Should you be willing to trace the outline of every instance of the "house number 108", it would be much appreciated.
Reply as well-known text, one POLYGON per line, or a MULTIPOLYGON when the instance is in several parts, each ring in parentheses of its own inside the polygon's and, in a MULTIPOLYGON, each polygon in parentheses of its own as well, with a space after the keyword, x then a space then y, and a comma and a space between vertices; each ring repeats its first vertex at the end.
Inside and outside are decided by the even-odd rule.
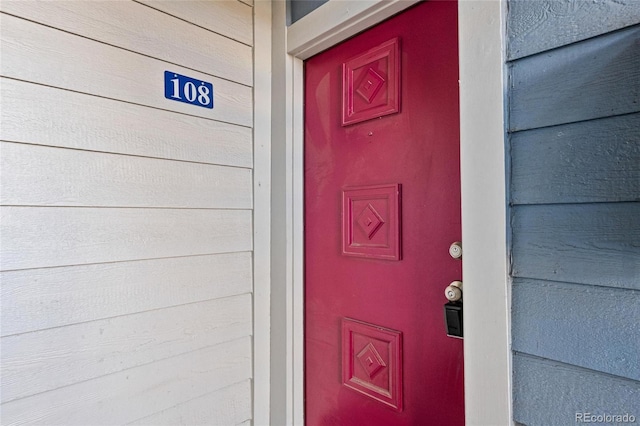
MULTIPOLYGON (((209 104, 210 100, 210 92, 209 88, 204 85, 203 81, 199 87, 198 85, 197 91, 197 95, 198 103, 205 105, 209 104)), ((186 99, 190 102, 194 102, 196 99, 196 88, 195 84, 190 81, 183 85, 183 92, 186 99)), ((177 78, 171 80, 173 83, 173 91, 172 98, 181 99, 180 93, 180 80, 177 78)))
POLYGON ((168 71, 165 71, 165 98, 194 105, 212 109, 213 107, 213 84, 168 71))

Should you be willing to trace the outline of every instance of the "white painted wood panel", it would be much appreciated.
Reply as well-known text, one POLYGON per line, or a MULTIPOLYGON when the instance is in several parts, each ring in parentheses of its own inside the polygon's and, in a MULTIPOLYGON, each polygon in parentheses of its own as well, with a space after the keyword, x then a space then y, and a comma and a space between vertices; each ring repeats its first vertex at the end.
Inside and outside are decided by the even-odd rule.
POLYGON ((271 305, 271 231, 272 209, 271 201, 272 191, 271 181, 272 171, 271 159, 272 147, 271 129, 272 117, 272 87, 273 83, 272 50, 271 16, 272 6, 271 2, 260 2, 254 6, 255 26, 255 46, 254 109, 261 112, 255 116, 254 127, 255 158, 254 167, 254 209, 253 213, 254 237, 254 277, 253 298, 254 304, 253 359, 254 363, 252 387, 253 401, 252 411, 253 421, 256 425, 271 425, 270 410, 271 399, 270 395, 272 362, 271 361, 271 337, 272 333, 271 310, 277 308, 271 305))
POLYGON ((462 229, 464 248, 463 275, 465 284, 464 325, 464 367, 465 421, 468 426, 507 425, 512 424, 512 385, 510 321, 510 291, 507 208, 505 146, 505 99, 507 77, 505 73, 503 45, 504 19, 507 7, 507 0, 493 1, 460 1, 458 10, 459 40, 462 229))
POLYGON ((219 0, 215 1, 197 0, 168 1, 162 0, 137 0, 139 2, 214 32, 249 45, 253 45, 252 8, 246 4, 236 0, 219 0))
POLYGON ((99 153, 16 143, 0 142, 2 155, 0 159, 0 177, 3 189, 0 194, 0 205, 58 206, 147 207, 216 208, 248 209, 252 207, 252 173, 249 169, 126 156, 117 154, 99 153))
POLYGON ((1 207, 0 212, 2 219, 0 227, 2 242, 0 249, 3 270, 8 270, 107 262, 141 259, 246 251, 252 248, 251 211, 236 210, 136 209, 125 209, 46 207, 33 208, 23 207, 1 207))
POLYGON ((10 79, 2 78, 0 82, 0 139, 3 140, 125 154, 244 167, 252 167, 252 152, 251 129, 244 127, 132 104, 10 79))
MULTIPOLYGON (((52 27, 179 65, 247 85, 252 85, 252 50, 250 46, 244 45, 141 4, 129 1, 107 1, 103 0, 85 1, 41 1, 3 0, 0 6, 1 11, 52 27)), ((199 13, 215 13, 215 1, 214 8, 200 8, 199 13)))
POLYGON ((80 383, 3 404, 2 419, 4 425, 75 425, 84 426, 113 425, 131 422, 211 392, 248 379, 251 374, 251 339, 248 337, 166 359, 80 383))
POLYGON ((104 44, 7 15, 1 14, 1 37, 2 59, 0 66, 0 74, 7 77, 154 107, 246 126, 252 126, 252 88, 245 86, 115 47, 104 44), (170 100, 164 98, 164 74, 166 70, 213 83, 214 89, 214 109, 209 109, 170 100))
POLYGON ((98 264, 68 267, 0 272, 1 335, 4 336, 79 323, 206 300, 231 296, 250 292, 252 287, 251 252, 237 253, 98 264))
POLYGON ((246 421, 251 425, 251 381, 242 382, 184 403, 148 417, 134 421, 131 425, 165 426, 186 425, 233 425, 242 424, 246 421))
MULTIPOLYGON (((293 154, 294 136, 302 133, 301 128, 294 126, 294 111, 301 96, 294 96, 294 74, 295 65, 302 67, 301 62, 292 59, 286 52, 287 45, 286 6, 285 2, 272 2, 273 23, 272 34, 272 67, 273 71, 271 109, 272 120, 271 143, 271 198, 270 202, 271 218, 270 252, 271 256, 271 281, 281 285, 273 285, 270 291, 271 316, 270 326, 271 332, 269 348, 270 362, 270 383, 269 421, 265 424, 282 425, 304 424, 302 416, 295 416, 303 413, 303 394, 298 393, 295 385, 304 375, 302 359, 296 351, 296 331, 304 329, 303 324, 295 315, 293 307, 298 303, 303 303, 304 299, 294 296, 295 283, 293 279, 294 262, 293 253, 296 246, 292 208, 294 169, 293 154)), ((260 412, 255 411, 256 420, 260 412)), ((256 336, 256 343, 261 340, 256 336)))
POLYGON ((251 295, 243 295, 139 313, 16 335, 2 338, 2 403, 48 391, 123 370, 251 335, 252 326, 251 295))

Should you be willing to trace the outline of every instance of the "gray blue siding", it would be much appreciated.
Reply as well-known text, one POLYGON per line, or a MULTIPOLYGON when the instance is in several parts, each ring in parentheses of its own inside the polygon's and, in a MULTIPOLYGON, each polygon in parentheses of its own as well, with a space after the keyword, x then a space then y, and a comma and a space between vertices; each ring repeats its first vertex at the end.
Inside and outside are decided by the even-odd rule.
POLYGON ((637 72, 640 68, 640 27, 635 26, 625 29, 539 54, 512 62, 510 77, 511 104, 509 126, 511 131, 523 130, 636 112, 640 106, 640 82, 637 72))
POLYGON ((515 351, 562 362, 634 380, 640 380, 640 339, 632 339, 640 323, 640 292, 636 291, 631 292, 621 289, 528 279, 516 279, 513 284, 514 296, 512 301, 514 325, 512 332, 513 337, 512 346, 515 351))
POLYGON ((509 0, 509 20, 507 29, 509 41, 508 48, 508 59, 513 60, 566 45, 637 24, 640 13, 640 2, 634 0, 509 0))
MULTIPOLYGON (((547 359, 516 353, 513 359, 513 369, 519 373, 514 376, 514 404, 516 421, 528 426, 532 425, 557 426, 580 425, 576 420, 576 413, 586 413, 597 415, 608 414, 633 415, 638 423, 638 401, 640 401, 640 388, 637 381, 577 367, 547 359)), ((602 424, 622 424, 622 423, 607 422, 602 424)))
POLYGON ((607 414, 633 414, 640 421, 640 2, 633 0, 510 0, 507 23, 509 84, 508 119, 510 163, 510 208, 512 239, 512 325, 514 421, 528 426, 576 424, 576 413, 607 414))
POLYGON ((624 115, 524 131, 513 133, 511 138, 512 166, 512 184, 511 201, 516 204, 594 203, 601 202, 640 201, 640 127, 640 113, 624 115))
POLYGON ((528 205, 524 206, 518 205, 512 207, 512 229, 513 233, 512 250, 512 273, 513 277, 530 278, 640 290, 640 202, 623 203, 528 205))

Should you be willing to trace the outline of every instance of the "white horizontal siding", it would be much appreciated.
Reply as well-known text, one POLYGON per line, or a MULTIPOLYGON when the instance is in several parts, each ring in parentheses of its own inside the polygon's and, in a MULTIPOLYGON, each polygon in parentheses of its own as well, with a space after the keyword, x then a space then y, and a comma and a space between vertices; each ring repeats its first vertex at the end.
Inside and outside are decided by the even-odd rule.
MULTIPOLYGON (((4 0, 0 5, 1 11, 95 40, 137 52, 172 63, 247 85, 252 85, 251 47, 199 27, 193 25, 141 4, 129 1, 45 1, 38 2, 19 0, 4 0)), ((216 2, 212 2, 212 12, 216 13, 217 9, 216 2)))
POLYGON ((2 342, 2 402, 25 397, 87 380, 242 337, 251 334, 251 298, 249 294, 190 304, 158 310, 153 310, 115 318, 111 318, 6 337, 2 342))
POLYGON ((0 113, 0 140, 28 143, 168 159, 243 167, 251 167, 253 163, 252 152, 251 129, 244 127, 103 98, 10 79, 0 78, 0 98, 3 104, 0 113))
POLYGON ((251 424, 251 381, 245 381, 184 403, 148 417, 142 418, 130 424, 135 425, 164 426, 187 425, 198 425, 209 426, 213 424, 222 425, 228 425, 251 424))
POLYGON ((2 155, 0 162, 0 177, 3 187, 0 197, 1 205, 136 207, 210 208, 249 209, 252 205, 251 192, 252 188, 251 171, 247 169, 153 159, 2 142, 0 148, 2 155))
POLYGON ((138 2, 160 10, 201 27, 249 45, 253 45, 252 12, 250 5, 234 0, 216 1, 202 0, 176 1, 156 0, 138 0, 138 2))
POLYGON ((238 253, 107 263, 79 266, 7 271, 0 273, 1 335, 5 336, 74 324, 152 310, 160 310, 164 308, 247 293, 251 291, 251 252, 238 253))
MULTIPOLYGON (((172 407, 177 404, 248 379, 251 375, 250 337, 236 340, 104 376, 58 389, 54 392, 47 392, 3 404, 2 411, 2 423, 8 426, 29 424, 50 426, 55 425, 79 426, 124 424, 172 407)), ((215 425, 215 418, 210 421, 215 425)))
POLYGON ((253 137, 252 7, 240 2, 164 2, 150 6, 137 1, 61 2, 7 1, 0 5, 2 61, 0 65, 0 159, 1 307, 1 414, 3 424, 89 425, 188 423, 195 424, 240 424, 251 421, 253 137), (164 99, 164 70, 214 83, 214 109, 208 109, 164 99))
POLYGON ((0 212, 3 221, 0 227, 3 243, 0 249, 3 270, 9 270, 157 258, 245 251, 251 250, 251 211, 223 210, 139 209, 122 209, 43 207, 38 208, 20 207, 1 207, 0 212))
POLYGON ((252 125, 252 88, 246 86, 112 46, 4 14, 0 17, 3 59, 0 65, 0 72, 3 76, 124 101, 247 126, 252 125), (209 109, 164 99, 164 74, 167 70, 212 83, 214 88, 214 109, 209 109))

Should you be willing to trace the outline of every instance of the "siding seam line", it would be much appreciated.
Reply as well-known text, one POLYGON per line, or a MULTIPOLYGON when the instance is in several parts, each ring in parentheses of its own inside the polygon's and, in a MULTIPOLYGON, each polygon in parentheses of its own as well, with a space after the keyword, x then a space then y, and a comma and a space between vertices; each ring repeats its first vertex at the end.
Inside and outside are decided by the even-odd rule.
POLYGON ((573 202, 541 203, 528 203, 524 204, 518 203, 509 203, 513 207, 525 207, 548 206, 590 206, 588 205, 599 206, 609 204, 613 205, 626 204, 634 205, 640 203, 640 198, 633 200, 606 201, 599 202, 597 201, 577 202, 573 202))
MULTIPOLYGON (((151 5, 146 4, 140 2, 136 0, 131 0, 137 4, 148 8, 164 14, 173 18, 189 24, 207 31, 217 35, 241 44, 245 46, 253 48, 255 43, 255 38, 253 44, 248 44, 234 38, 221 33, 219 33, 208 28, 167 12, 156 8, 151 5)), ((239 1, 237 3, 245 4, 239 1)))
MULTIPOLYGON (((524 59, 529 58, 540 55, 547 54, 550 52, 578 44, 582 43, 586 43, 591 41, 600 37, 605 37, 612 34, 623 31, 628 30, 634 27, 640 27, 640 23, 635 23, 626 26, 595 35, 591 36, 587 38, 573 41, 563 45, 545 49, 538 52, 528 54, 523 56, 511 58, 507 59, 507 63, 512 63, 524 59)), ((512 37, 507 37, 508 41, 512 37)), ((508 48, 507 54, 510 50, 508 48)))
POLYGON ((79 267, 99 265, 119 264, 133 262, 140 262, 158 260, 163 260, 196 257, 212 256, 236 254, 243 254, 245 253, 250 254, 254 251, 253 250, 247 250, 224 252, 202 253, 187 255, 180 255, 163 257, 147 258, 132 259, 101 262, 96 262, 76 264, 49 266, 25 268, 0 270, 0 274, 6 272, 17 272, 35 270, 44 270, 58 268, 64 268, 79 267))
MULTIPOLYGON (((159 362, 201 351, 212 348, 217 346, 224 345, 246 339, 251 340, 251 334, 225 341, 212 345, 210 345, 197 349, 183 353, 177 354, 164 358, 160 358, 156 360, 138 365, 91 378, 82 380, 77 382, 40 392, 27 396, 20 397, 9 401, 3 401, 2 405, 29 398, 72 386, 103 378, 111 375, 138 368, 147 366, 159 362)), ((251 379, 251 376, 244 379, 251 379)))
POLYGON ((253 166, 241 166, 206 162, 190 160, 186 160, 163 157, 147 156, 149 155, 131 154, 109 151, 86 149, 81 148, 37 143, 34 142, 18 141, 4 139, 0 139, 0 142, 23 145, 38 147, 42 147, 62 149, 73 151, 114 155, 126 157, 143 158, 147 159, 168 161, 191 164, 198 164, 230 168, 238 169, 253 170, 253 166))
POLYGON ((596 121, 611 119, 619 117, 631 116, 635 115, 640 114, 640 108, 636 111, 626 112, 617 114, 602 116, 594 117, 575 121, 571 121, 562 123, 553 124, 537 127, 528 128, 524 129, 512 130, 506 130, 510 135, 542 129, 551 129, 555 127, 558 127, 591 122, 596 121))
MULTIPOLYGON (((37 85, 54 89, 66 91, 79 94, 91 96, 97 98, 120 102, 141 107, 149 108, 155 110, 168 112, 210 121, 232 125, 244 128, 252 129, 252 125, 247 125, 216 119, 195 115, 169 109, 161 108, 149 105, 129 101, 121 99, 108 97, 80 91, 41 83, 33 81, 16 78, 0 74, 0 78, 4 78, 25 83, 37 85)), ((252 86, 247 88, 252 89, 252 86)))
POLYGON ((15 337, 38 332, 70 327, 77 325, 118 318, 125 317, 157 311, 197 304, 240 297, 248 295, 251 296, 253 292, 249 291, 241 293, 234 294, 195 301, 182 303, 177 305, 169 305, 161 307, 142 310, 131 312, 113 316, 95 318, 90 320, 74 322, 56 326, 24 331, 17 333, 9 334, 0 336, 0 338, 15 337))
POLYGON ((514 349, 513 353, 518 356, 522 358, 527 358, 535 360, 541 361, 548 364, 552 363, 555 364, 560 364, 569 368, 569 369, 586 372, 593 374, 600 375, 610 378, 622 381, 629 382, 633 384, 640 384, 640 381, 629 378, 628 377, 620 376, 576 365, 548 358, 542 357, 524 352, 516 351, 514 349))
MULTIPOLYGON (((140 418, 134 420, 125 424, 126 425, 130 425, 136 422, 138 422, 147 418, 175 408, 180 406, 191 402, 198 399, 230 388, 249 381, 249 388, 252 384, 252 379, 248 378, 243 380, 224 387, 201 395, 180 403, 162 410, 140 418)), ((243 420, 244 421, 251 420, 251 416, 250 418, 243 420)))
POLYGON ((636 292, 640 294, 640 289, 624 287, 618 287, 608 286, 600 284, 595 284, 575 282, 565 281, 559 281, 542 278, 531 277, 525 276, 517 276, 513 275, 515 285, 522 286, 527 286, 529 285, 518 281, 523 280, 530 280, 535 281, 540 283, 563 284, 573 286, 577 286, 594 287, 598 289, 603 289, 624 292, 636 292))
POLYGON ((138 210, 178 210, 207 211, 225 211, 252 212, 254 207, 239 208, 233 207, 177 207, 155 206, 99 206, 77 205, 52 205, 8 204, 0 204, 0 207, 21 208, 46 208, 83 209, 114 209, 121 210, 125 209, 138 210))
MULTIPOLYGON (((249 88, 253 87, 253 84, 242 83, 228 78, 212 74, 209 72, 203 71, 163 59, 139 52, 120 46, 105 42, 100 40, 94 39, 84 35, 72 32, 30 19, 17 15, 1 11, 0 13, 9 16, 54 30, 85 39, 97 43, 115 48, 155 60, 168 64, 174 65, 182 68, 187 69, 213 77, 222 80, 243 86, 249 88)), ((158 10, 153 8, 149 8, 153 10, 158 10)))

